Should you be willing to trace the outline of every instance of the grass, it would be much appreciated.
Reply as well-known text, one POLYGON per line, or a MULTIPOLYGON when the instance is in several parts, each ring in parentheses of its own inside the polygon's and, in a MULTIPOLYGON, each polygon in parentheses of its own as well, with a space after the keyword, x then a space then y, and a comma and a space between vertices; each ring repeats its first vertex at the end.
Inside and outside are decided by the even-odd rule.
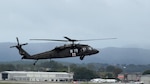
POLYGON ((26 84, 24 83, 16 83, 4 82, 0 82, 0 84, 26 84))
POLYGON ((1 84, 24 84, 22 83, 0 83, 1 84))

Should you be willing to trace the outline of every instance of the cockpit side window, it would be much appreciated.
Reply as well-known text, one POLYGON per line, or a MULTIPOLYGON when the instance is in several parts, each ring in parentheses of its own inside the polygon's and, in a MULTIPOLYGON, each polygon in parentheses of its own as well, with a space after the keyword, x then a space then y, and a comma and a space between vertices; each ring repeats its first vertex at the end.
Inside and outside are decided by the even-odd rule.
POLYGON ((87 50, 86 49, 84 46, 82 49, 83 52, 87 50))
POLYGON ((83 47, 82 50, 84 52, 88 50, 90 51, 94 49, 91 47, 83 47))
POLYGON ((88 47, 88 50, 93 50, 93 48, 92 47, 88 47))

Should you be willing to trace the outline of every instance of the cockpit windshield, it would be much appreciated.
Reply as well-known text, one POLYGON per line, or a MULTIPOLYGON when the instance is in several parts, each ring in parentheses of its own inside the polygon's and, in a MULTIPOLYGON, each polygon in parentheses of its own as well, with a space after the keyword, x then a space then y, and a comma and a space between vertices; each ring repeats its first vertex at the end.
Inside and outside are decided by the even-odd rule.
POLYGON ((87 50, 91 51, 92 49, 93 51, 93 48, 89 46, 87 47, 83 47, 82 50, 83 52, 87 50))
POLYGON ((88 50, 93 50, 93 48, 92 47, 88 47, 88 50))

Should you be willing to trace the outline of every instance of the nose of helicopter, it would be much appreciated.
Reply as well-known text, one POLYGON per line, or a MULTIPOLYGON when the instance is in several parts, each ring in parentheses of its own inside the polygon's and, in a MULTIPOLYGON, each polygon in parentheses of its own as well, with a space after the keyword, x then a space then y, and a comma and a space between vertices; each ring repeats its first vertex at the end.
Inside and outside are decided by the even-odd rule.
POLYGON ((94 51, 94 54, 96 54, 100 52, 96 49, 92 50, 94 51))

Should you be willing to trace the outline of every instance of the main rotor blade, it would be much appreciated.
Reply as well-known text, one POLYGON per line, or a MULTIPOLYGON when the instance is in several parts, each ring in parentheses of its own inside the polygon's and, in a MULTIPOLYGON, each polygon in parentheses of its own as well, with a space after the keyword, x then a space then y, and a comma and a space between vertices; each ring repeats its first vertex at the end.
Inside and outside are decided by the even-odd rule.
POLYGON ((19 44, 19 40, 17 36, 16 38, 18 46, 19 44))
POLYGON ((100 40, 107 40, 114 39, 118 39, 116 38, 108 38, 96 39, 89 39, 81 40, 71 39, 65 36, 64 38, 65 38, 69 41, 75 42, 76 41, 87 41, 100 40))
POLYGON ((68 40, 68 41, 72 41, 74 39, 71 39, 65 36, 64 38, 68 40))
POLYGON ((31 39, 29 40, 33 40, 44 41, 59 41, 64 42, 68 42, 68 40, 63 40, 51 39, 31 39))
POLYGON ((75 39, 71 39, 65 36, 64 38, 71 42, 72 42, 79 41, 75 39))
POLYGON ((54 41, 67 42, 72 42, 83 41, 87 41, 100 40, 105 40, 118 39, 116 38, 108 38, 96 39, 89 39, 81 40, 71 39, 67 37, 63 37, 68 40, 64 40, 52 39, 29 39, 32 40, 45 41, 54 41))
POLYGON ((88 41, 101 40, 107 40, 116 39, 118 38, 104 38, 100 39, 91 39, 79 40, 76 41, 88 41))

